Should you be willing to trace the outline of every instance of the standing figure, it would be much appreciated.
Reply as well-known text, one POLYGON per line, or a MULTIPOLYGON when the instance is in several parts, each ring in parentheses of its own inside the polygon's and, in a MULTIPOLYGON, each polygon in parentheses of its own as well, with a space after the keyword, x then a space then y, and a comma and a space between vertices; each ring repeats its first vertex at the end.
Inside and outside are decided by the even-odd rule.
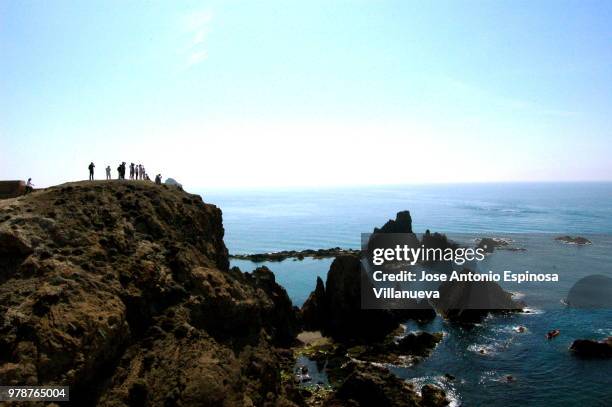
POLYGON ((105 170, 106 170, 106 179, 109 180, 111 179, 111 167, 109 166, 107 166, 105 170))
POLYGON ((131 163, 130 166, 130 179, 133 180, 135 175, 135 167, 134 163, 131 163))
POLYGON ((92 161, 88 167, 89 171, 89 180, 92 181, 94 180, 94 170, 95 166, 93 162, 92 161))

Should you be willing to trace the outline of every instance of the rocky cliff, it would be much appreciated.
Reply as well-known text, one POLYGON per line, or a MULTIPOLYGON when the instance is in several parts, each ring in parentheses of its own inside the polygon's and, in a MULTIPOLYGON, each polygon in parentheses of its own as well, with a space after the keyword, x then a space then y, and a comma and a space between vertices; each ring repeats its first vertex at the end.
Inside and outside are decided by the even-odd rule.
POLYGON ((280 377, 283 349, 295 336, 295 319, 291 303, 284 289, 277 284, 271 271, 263 267, 251 273, 229 270, 228 253, 224 244, 221 211, 200 198, 166 186, 143 182, 110 181, 65 184, 17 198, 0 201, 0 384, 70 385, 73 405, 209 405, 213 406, 292 405, 285 399, 280 377))

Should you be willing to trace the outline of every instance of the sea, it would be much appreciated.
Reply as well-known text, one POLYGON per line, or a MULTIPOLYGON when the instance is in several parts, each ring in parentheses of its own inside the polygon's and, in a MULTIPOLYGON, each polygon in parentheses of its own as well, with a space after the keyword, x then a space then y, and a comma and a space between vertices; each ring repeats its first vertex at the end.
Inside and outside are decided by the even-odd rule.
MULTIPOLYGON (((440 317, 422 326, 407 320, 406 331, 444 332, 444 338, 428 359, 410 366, 389 366, 394 373, 419 387, 429 382, 444 388, 455 406, 484 406, 493 405, 516 406, 612 406, 612 360, 583 359, 575 357, 568 349, 573 340, 579 338, 602 339, 612 335, 612 309, 576 309, 565 306, 564 301, 570 289, 579 279, 596 273, 612 277, 612 183, 526 183, 381 186, 197 191, 206 201, 222 208, 226 244, 231 254, 238 254, 337 247, 360 248, 362 234, 381 226, 399 211, 411 211, 414 232, 421 233, 428 229, 463 241, 488 236, 507 239, 518 251, 496 251, 478 266, 486 269, 556 273, 561 277, 559 283, 502 283, 503 287, 528 305, 529 313, 490 317, 482 323, 470 329, 449 324, 440 317), (582 246, 566 244, 553 238, 561 235, 584 236, 593 244, 582 246), (551 340, 545 338, 547 331, 559 329, 561 335, 551 340)), ((317 275, 324 279, 333 259, 308 259, 257 263, 234 259, 230 264, 248 272, 264 264, 273 271, 279 284, 284 286, 295 305, 301 306, 314 288, 317 275)), ((311 374, 325 383, 324 371, 316 371, 311 374)))

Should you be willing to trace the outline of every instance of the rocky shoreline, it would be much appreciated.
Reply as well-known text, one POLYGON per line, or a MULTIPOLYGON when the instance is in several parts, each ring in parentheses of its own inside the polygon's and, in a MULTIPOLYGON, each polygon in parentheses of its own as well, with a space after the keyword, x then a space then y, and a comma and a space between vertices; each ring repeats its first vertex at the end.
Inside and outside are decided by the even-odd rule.
POLYGON ((270 262, 281 262, 291 258, 299 260, 302 260, 307 257, 316 259, 333 258, 344 255, 358 255, 361 251, 353 249, 345 249, 338 247, 325 249, 308 249, 299 251, 293 250, 266 253, 246 254, 230 254, 229 257, 233 259, 248 260, 256 263, 269 261, 270 262))
MULTIPOLYGON (((411 309, 361 309, 360 251, 338 248, 233 256, 254 261, 280 261, 292 257, 334 258, 326 277, 317 279, 315 289, 301 308, 294 307, 284 288, 277 284, 273 272, 264 266, 247 273, 230 267, 220 209, 202 201, 201 197, 162 185, 113 181, 68 183, 0 202, 0 382, 6 385, 69 385, 72 405, 127 406, 295 406, 444 406, 450 403, 442 388, 429 384, 417 388, 391 373, 384 365, 408 366, 425 360, 444 339, 444 333, 407 332, 401 323, 411 320, 423 323, 439 316, 454 324, 478 324, 494 312, 520 312, 524 307, 496 284, 446 284, 441 287, 452 300, 417 304, 411 309), (308 357, 325 371, 330 385, 304 388, 309 369, 299 366, 299 378, 295 373, 297 358, 308 357), (466 309, 465 293, 494 299, 490 308, 466 309), (320 340, 301 345, 298 333, 320 331, 320 340)), ((609 357, 610 339, 603 341, 575 341, 572 350, 579 357, 609 357)), ((412 233, 411 214, 405 210, 373 233, 412 233)), ((423 247, 456 247, 444 234, 427 233, 422 236, 423 247)))

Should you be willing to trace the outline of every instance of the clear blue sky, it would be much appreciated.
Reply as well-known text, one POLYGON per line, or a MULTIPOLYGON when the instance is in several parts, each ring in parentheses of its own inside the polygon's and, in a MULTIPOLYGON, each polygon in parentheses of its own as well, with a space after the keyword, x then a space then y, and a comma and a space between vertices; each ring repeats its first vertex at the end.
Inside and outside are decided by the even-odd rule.
POLYGON ((171 176, 192 187, 218 187, 506 181, 612 180, 612 1, 532 1, 430 2, 388 1, 216 2, 34 1, 0 0, 0 179, 34 179, 35 184, 44 186, 87 177, 87 164, 93 159, 100 178, 107 163, 115 170, 119 161, 143 162, 151 174, 171 176))

